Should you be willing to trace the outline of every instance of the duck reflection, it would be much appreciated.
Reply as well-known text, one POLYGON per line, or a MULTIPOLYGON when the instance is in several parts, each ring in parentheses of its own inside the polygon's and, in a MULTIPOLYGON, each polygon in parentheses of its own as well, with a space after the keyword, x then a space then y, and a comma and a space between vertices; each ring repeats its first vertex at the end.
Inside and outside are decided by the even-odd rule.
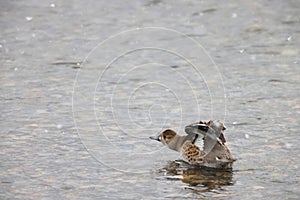
POLYGON ((197 192, 206 192, 217 189, 221 189, 224 186, 234 185, 232 169, 219 169, 203 167, 199 168, 200 167, 194 167, 185 162, 181 160, 179 161, 170 161, 165 168, 163 168, 161 172, 164 172, 164 177, 168 179, 176 180, 180 180, 185 183, 191 186, 187 188, 197 192), (198 186, 200 187, 193 187, 198 186))

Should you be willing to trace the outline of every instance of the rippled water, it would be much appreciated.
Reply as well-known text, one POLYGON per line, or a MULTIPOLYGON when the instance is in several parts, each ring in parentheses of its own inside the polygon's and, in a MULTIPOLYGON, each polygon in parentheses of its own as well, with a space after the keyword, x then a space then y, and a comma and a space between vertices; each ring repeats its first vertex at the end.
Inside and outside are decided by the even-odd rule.
POLYGON ((155 1, 108 2, 77 1, 1 1, 0 9, 1 92, 0 193, 1 199, 195 199, 263 199, 298 199, 300 195, 299 189, 299 140, 300 93, 299 46, 300 20, 299 15, 300 7, 298 1, 279 1, 229 2, 222 4, 216 1, 186 1, 174 3, 155 1), (236 160, 231 171, 222 171, 207 169, 194 169, 175 160, 181 159, 178 154, 149 139, 166 128, 172 128, 184 135, 184 126, 201 119, 221 119, 227 127, 225 134, 229 148, 236 160))

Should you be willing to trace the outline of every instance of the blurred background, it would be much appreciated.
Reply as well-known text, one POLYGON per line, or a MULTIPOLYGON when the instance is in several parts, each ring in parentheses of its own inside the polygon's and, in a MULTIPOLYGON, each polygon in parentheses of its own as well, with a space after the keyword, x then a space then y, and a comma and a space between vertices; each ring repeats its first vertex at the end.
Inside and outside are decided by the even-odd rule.
POLYGON ((143 1, 79 1, 75 0, 53 1, 20 0, 16 1, 2 0, 0 4, 0 50, 1 54, 0 83, 1 116, 0 149, 0 199, 209 199, 213 198, 220 199, 298 199, 300 195, 299 188, 299 141, 300 115, 299 91, 300 71, 299 65, 300 5, 298 1, 271 1, 263 0, 238 2, 234 1, 178 1, 170 2, 161 0, 143 1), (183 135, 185 125, 201 120, 219 119, 225 123, 227 144, 236 160, 230 172, 196 170, 179 166, 172 161, 180 158, 178 154, 149 139, 169 127, 183 135))

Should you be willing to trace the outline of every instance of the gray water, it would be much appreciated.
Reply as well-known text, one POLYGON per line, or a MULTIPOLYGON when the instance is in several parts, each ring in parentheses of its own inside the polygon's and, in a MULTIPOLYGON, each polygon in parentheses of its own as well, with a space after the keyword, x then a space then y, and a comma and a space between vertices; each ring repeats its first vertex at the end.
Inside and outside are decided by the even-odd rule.
POLYGON ((299 141, 300 92, 299 87, 300 73, 299 66, 300 4, 296 1, 246 1, 239 3, 232 1, 184 1, 172 2, 156 0, 150 1, 118 1, 110 3, 103 1, 0 1, 1 96, 0 199, 221 199, 299 199, 299 141), (220 171, 195 169, 180 165, 175 160, 180 159, 178 154, 149 139, 166 128, 171 128, 184 135, 184 126, 199 120, 220 119, 227 127, 225 134, 228 146, 236 160, 231 171, 220 171))

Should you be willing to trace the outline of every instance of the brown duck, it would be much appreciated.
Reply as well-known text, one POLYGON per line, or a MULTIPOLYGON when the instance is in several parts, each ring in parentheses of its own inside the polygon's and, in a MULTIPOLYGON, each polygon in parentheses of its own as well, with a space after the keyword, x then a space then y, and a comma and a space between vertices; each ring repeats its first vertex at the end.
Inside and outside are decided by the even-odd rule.
POLYGON ((231 168, 234 161, 235 161, 226 145, 225 146, 226 141, 223 133, 226 128, 225 128, 224 124, 219 121, 211 120, 207 122, 200 121, 199 123, 194 123, 189 125, 185 127, 185 131, 188 135, 182 136, 178 135, 174 130, 168 129, 164 131, 157 137, 149 137, 152 139, 159 141, 173 150, 180 152, 182 156, 188 163, 192 165, 209 167, 216 168, 231 168), (200 149, 201 143, 203 139, 203 150, 200 149))

